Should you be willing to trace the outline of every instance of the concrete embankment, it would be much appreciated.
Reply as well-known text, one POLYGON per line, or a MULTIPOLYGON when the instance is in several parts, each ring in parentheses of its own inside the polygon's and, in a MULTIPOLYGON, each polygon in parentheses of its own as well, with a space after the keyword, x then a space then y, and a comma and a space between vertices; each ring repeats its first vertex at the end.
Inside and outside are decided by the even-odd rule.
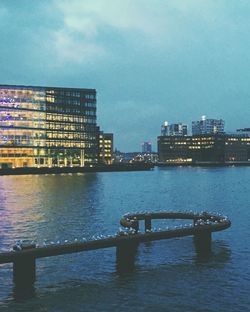
POLYGON ((44 167, 36 168, 38 167, 15 168, 8 168, 0 169, 0 175, 17 175, 38 174, 60 174, 75 173, 104 172, 127 171, 138 171, 149 170, 153 168, 154 166, 150 164, 143 163, 133 164, 121 163, 123 164, 101 165, 90 166, 80 167, 44 167))

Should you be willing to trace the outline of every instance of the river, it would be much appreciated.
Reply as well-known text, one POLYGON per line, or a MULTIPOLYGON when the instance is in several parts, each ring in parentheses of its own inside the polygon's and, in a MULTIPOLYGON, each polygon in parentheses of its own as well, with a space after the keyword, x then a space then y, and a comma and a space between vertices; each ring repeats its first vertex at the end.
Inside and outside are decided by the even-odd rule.
MULTIPOLYGON (((201 261, 197 258, 192 237, 187 237, 160 241, 140 245, 137 252, 135 269, 131 273, 119 274, 116 269, 116 253, 115 248, 47 258, 37 260, 37 280, 35 284, 35 292, 31 298, 20 300, 13 289, 11 265, 0 265, 0 311, 153 311, 196 311, 209 312, 250 311, 250 193, 250 167, 193 168, 186 167, 162 168, 141 172, 123 172, 52 175, 0 176, 0 250, 5 251, 11 249, 17 239, 31 239, 38 243, 91 238, 95 235, 115 234, 119 229, 119 220, 125 212, 170 210, 179 212, 184 210, 218 212, 227 215, 232 222, 232 227, 222 232, 213 233, 212 256, 208 259, 201 261)), ((164 221, 152 225, 158 227, 165 226, 164 221)))

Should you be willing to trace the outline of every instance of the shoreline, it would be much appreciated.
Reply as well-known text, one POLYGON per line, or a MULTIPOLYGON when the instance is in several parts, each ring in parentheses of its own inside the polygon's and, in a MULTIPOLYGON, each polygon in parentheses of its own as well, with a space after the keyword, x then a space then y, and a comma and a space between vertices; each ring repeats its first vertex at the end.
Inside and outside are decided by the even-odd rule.
POLYGON ((19 175, 46 174, 50 174, 73 173, 87 173, 104 172, 108 172, 131 171, 143 171, 150 170, 155 166, 151 164, 129 164, 124 164, 101 165, 91 166, 81 167, 44 167, 36 168, 38 167, 12 168, 8 168, 0 169, 0 176, 7 175, 19 175))
POLYGON ((158 163, 154 164, 146 163, 123 163, 107 165, 100 165, 80 167, 42 167, 38 168, 36 167, 8 168, 0 169, 0 176, 13 175, 24 175, 47 174, 52 174, 85 173, 108 172, 147 171, 148 171, 156 167, 162 168, 163 167, 235 167, 250 166, 250 162, 225 162, 221 163, 217 162, 206 162, 186 163, 158 163))
POLYGON ((184 163, 180 162, 166 163, 157 163, 156 166, 161 167, 202 167, 225 167, 250 166, 250 161, 244 162, 240 162, 241 161, 237 162, 202 162, 184 163))

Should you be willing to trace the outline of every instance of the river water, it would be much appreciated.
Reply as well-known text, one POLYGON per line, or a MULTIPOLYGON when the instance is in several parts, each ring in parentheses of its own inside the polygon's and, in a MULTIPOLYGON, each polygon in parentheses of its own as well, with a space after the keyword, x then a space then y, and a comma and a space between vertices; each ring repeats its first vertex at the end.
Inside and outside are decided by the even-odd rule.
MULTIPOLYGON (((134 272, 119 274, 116 269, 116 253, 115 248, 47 258, 37 260, 37 279, 33 296, 28 299, 19 299, 13 289, 11 265, 0 265, 0 311, 145 311, 200 311, 204 312, 221 311, 250 311, 250 174, 250 167, 231 168, 161 168, 143 172, 122 172, 63 175, 0 176, 0 250, 10 250, 17 239, 31 239, 41 244, 45 241, 59 241, 89 238, 97 234, 115 234, 119 229, 119 220, 125 212, 170 210, 175 211, 189 210, 217 212, 227 215, 232 222, 232 227, 222 232, 213 233, 212 256, 202 262, 196 255, 192 237, 165 240, 139 245, 134 272)), ((152 224, 157 227, 165 224, 152 224)))

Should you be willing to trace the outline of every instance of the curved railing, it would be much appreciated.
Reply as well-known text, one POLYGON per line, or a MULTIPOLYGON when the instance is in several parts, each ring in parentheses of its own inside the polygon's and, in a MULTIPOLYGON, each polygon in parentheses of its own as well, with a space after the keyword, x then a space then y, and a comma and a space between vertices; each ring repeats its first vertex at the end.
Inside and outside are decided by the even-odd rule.
POLYGON ((64 242, 57 244, 53 242, 44 246, 40 246, 35 244, 19 243, 14 246, 13 251, 5 252, 0 252, 0 264, 3 263, 13 262, 19 259, 23 256, 30 256, 38 258, 53 256, 64 254, 84 251, 112 247, 117 247, 120 243, 128 241, 144 242, 183 236, 194 235, 196 236, 203 233, 209 233, 223 230, 229 228, 231 224, 230 220, 225 216, 204 212, 200 213, 186 212, 138 212, 140 213, 125 214, 120 221, 120 223, 124 229, 120 230, 116 235, 112 236, 109 235, 105 237, 101 235, 96 237, 93 239, 74 240, 73 242, 64 242), (159 219, 192 220, 193 224, 170 227, 163 229, 152 229, 152 220, 156 220, 159 219), (139 221, 145 221, 145 233, 140 231, 139 230, 139 221))
POLYGON ((122 217, 120 224, 124 227, 127 232, 134 232, 138 233, 139 229, 139 221, 145 221, 145 231, 147 234, 159 232, 164 232, 166 235, 166 237, 174 231, 176 233, 182 234, 191 233, 188 235, 194 235, 206 231, 214 232, 223 230, 229 228, 231 224, 230 220, 225 216, 219 214, 204 212, 199 213, 189 212, 139 212, 137 213, 127 214, 122 217), (166 229, 156 230, 152 230, 152 225, 151 227, 152 220, 158 220, 156 219, 187 220, 192 220, 194 224, 190 225, 185 225, 175 226, 174 229, 167 227, 166 229))
POLYGON ((23 288, 34 283, 35 279, 36 265, 35 260, 39 258, 55 256, 65 254, 112 247, 116 247, 117 251, 117 262, 118 268, 127 269, 129 265, 133 265, 136 249, 139 243, 185 236, 194 235, 196 248, 198 254, 206 254, 210 252, 211 248, 211 233, 229 228, 231 224, 230 220, 226 217, 218 214, 203 212, 199 213, 187 212, 143 212, 139 213, 129 213, 123 216, 119 223, 124 227, 116 235, 104 237, 103 235, 98 236, 89 240, 84 239, 71 242, 66 242, 40 246, 34 243, 25 243, 21 242, 15 245, 12 251, 0 253, 0 264, 13 262, 13 275, 15 284, 23 288), (192 220, 192 224, 175 226, 162 229, 156 229, 152 228, 152 220, 161 220, 159 219, 192 220), (140 232, 140 222, 144 221, 145 225, 144 232, 140 232))

